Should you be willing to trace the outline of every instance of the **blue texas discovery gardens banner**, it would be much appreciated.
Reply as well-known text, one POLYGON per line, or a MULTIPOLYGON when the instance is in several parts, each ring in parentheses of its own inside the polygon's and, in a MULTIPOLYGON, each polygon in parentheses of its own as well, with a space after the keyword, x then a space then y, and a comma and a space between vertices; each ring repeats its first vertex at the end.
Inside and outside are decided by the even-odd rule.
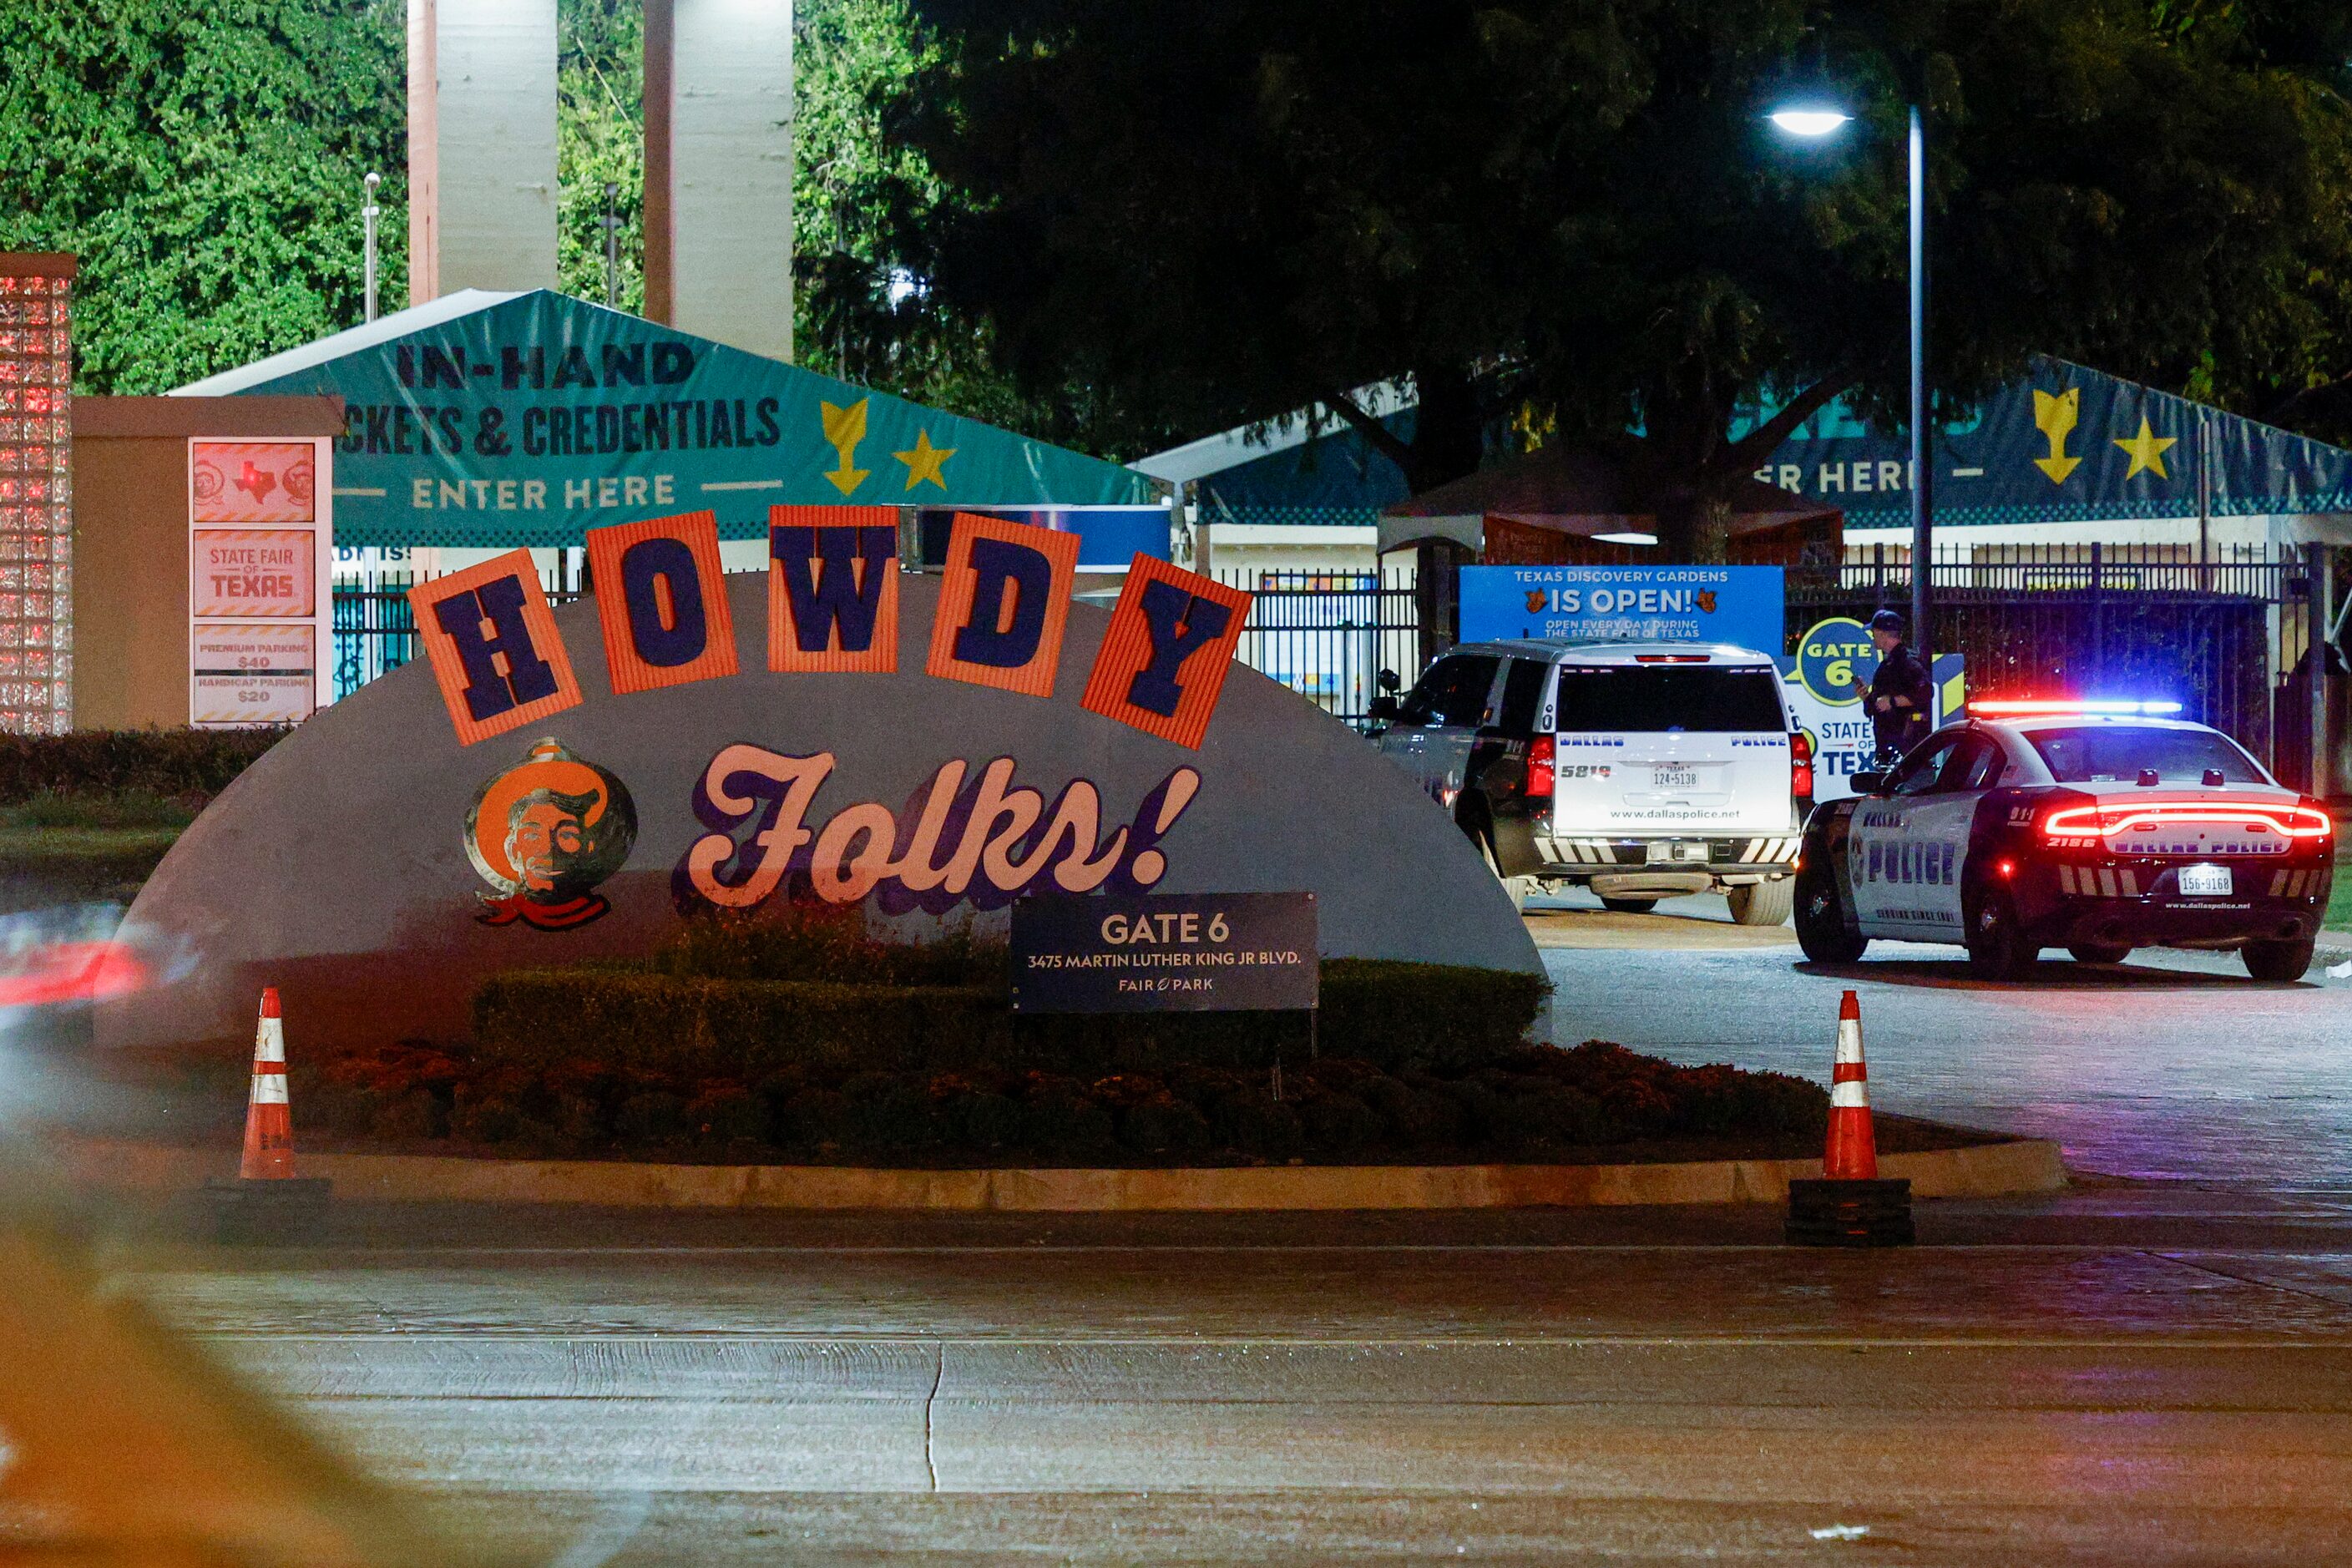
POLYGON ((1459 576, 1461 640, 1472 642, 1526 637, 1595 640, 1694 641, 1732 644, 1777 657, 1783 647, 1784 574, 1779 566, 1604 565, 1464 566, 1459 576))
POLYGON ((589 527, 668 512, 714 510, 723 538, 763 538, 772 503, 981 509, 1103 538, 1081 562, 1125 565, 1134 550, 1166 556, 1169 517, 1148 479, 1136 471, 680 332, 634 316, 541 289, 503 299, 381 341, 363 341, 341 355, 298 350, 276 375, 270 361, 183 391, 341 395, 348 426, 335 453, 334 528, 339 547, 577 545, 589 527))

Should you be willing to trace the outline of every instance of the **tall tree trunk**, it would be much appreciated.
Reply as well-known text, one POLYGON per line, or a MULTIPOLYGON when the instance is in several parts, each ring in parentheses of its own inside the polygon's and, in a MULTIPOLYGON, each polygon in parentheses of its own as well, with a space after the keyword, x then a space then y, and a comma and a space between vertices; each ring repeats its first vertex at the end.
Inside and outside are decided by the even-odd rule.
POLYGON ((1657 519, 1661 560, 1673 563, 1723 564, 1727 559, 1733 511, 1731 501, 1711 492, 1713 487, 1704 485, 1686 489, 1679 486, 1660 500, 1657 519))

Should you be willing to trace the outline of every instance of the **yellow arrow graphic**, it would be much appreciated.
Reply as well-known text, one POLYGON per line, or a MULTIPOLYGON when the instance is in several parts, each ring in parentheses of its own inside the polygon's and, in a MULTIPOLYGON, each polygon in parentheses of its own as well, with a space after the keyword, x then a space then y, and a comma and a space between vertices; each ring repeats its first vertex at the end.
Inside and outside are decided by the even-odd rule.
POLYGON ((853 467, 856 447, 866 437, 867 400, 863 399, 845 408, 822 401, 820 405, 825 441, 836 450, 840 466, 824 475, 845 497, 852 493, 869 473, 853 467))
POLYGON ((2082 459, 2065 454, 2065 441, 2075 427, 2079 414, 2080 388, 2072 388, 2055 395, 2037 390, 2033 392, 2035 425, 2049 441, 2049 455, 2032 460, 2054 484, 2063 482, 2082 459))

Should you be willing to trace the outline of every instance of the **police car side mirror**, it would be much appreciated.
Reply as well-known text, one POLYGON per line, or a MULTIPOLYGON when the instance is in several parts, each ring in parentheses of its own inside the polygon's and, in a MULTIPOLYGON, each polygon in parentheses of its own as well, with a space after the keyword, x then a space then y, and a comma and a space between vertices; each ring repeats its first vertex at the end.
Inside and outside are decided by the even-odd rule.
POLYGON ((1857 794, 1867 795, 1876 794, 1884 784, 1886 776, 1884 773, 1869 772, 1858 772, 1850 776, 1852 784, 1857 794))
POLYGON ((1368 710, 1368 718, 1379 721, 1394 721, 1400 715, 1399 703, 1393 696, 1384 694, 1373 699, 1368 710))

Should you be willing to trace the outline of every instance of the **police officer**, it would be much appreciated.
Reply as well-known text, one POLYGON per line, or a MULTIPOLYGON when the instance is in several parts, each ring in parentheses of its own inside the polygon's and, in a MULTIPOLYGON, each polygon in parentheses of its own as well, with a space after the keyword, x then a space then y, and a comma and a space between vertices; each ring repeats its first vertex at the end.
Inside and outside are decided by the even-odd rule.
POLYGON ((1872 639, 1883 657, 1868 687, 1857 679, 1853 688, 1864 700, 1872 721, 1880 766, 1885 767, 1930 732, 1931 686, 1928 672, 1906 641, 1906 622, 1894 609, 1881 609, 1869 623, 1872 639))

